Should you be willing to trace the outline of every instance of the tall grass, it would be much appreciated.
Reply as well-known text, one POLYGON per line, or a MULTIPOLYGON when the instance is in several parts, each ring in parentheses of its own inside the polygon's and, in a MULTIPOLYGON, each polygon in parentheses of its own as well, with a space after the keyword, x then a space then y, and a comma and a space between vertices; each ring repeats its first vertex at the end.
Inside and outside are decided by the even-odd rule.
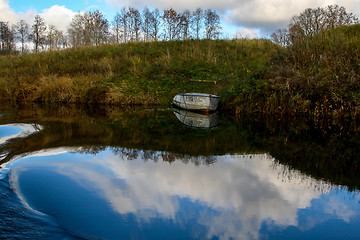
POLYGON ((359 119, 360 115, 360 24, 323 31, 316 36, 300 39, 292 45, 280 50, 272 61, 273 65, 269 69, 261 70, 241 81, 234 86, 237 94, 232 100, 238 113, 249 112, 259 112, 284 116, 300 116, 315 119, 327 119, 341 121, 347 118, 359 119))
POLYGON ((61 102, 101 104, 151 105, 155 104, 168 105, 175 94, 181 92, 203 92, 221 95, 223 108, 232 110, 238 114, 260 113, 282 117, 303 117, 316 120, 325 119, 335 120, 340 122, 347 118, 360 119, 360 109, 360 24, 323 31, 315 36, 300 39, 292 45, 285 48, 274 45, 270 40, 205 40, 135 43, 83 48, 76 48, 44 53, 0 57, 0 101, 37 102, 61 102), (198 80, 218 80, 222 81, 195 81, 198 80))
POLYGON ((0 100, 55 102, 74 102, 108 104, 168 104, 175 93, 186 91, 208 92, 220 94, 237 79, 241 79, 246 74, 268 61, 276 48, 269 40, 223 40, 219 41, 201 40, 189 41, 133 43, 84 48, 76 48, 59 51, 0 58, 0 100), (215 80, 231 74, 236 77, 223 80, 217 84, 193 81, 194 80, 215 80))

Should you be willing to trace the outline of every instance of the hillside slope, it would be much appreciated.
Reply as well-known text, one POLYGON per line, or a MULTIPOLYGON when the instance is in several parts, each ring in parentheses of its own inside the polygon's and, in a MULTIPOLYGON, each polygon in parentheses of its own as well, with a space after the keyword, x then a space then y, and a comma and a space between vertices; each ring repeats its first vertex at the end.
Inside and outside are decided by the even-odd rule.
POLYGON ((144 43, 133 43, 86 48, 75 48, 58 51, 0 58, 0 101, 10 100, 21 102, 61 102, 111 104, 138 104, 142 105, 157 104, 169 104, 173 96, 179 92, 202 92, 219 94, 249 73, 257 71, 268 65, 277 48, 270 40, 220 40, 216 41, 206 40, 192 41, 158 42, 144 43), (215 84, 214 80, 223 79, 215 84))

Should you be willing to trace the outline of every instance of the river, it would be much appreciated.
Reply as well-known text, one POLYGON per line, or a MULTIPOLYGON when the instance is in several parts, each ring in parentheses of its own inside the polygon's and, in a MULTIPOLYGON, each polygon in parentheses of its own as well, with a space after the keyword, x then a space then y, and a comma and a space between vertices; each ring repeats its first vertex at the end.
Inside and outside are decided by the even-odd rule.
POLYGON ((342 125, 321 125, 309 122, 282 121, 257 117, 243 117, 238 119, 224 113, 201 115, 168 108, 159 109, 40 105, 1 105, 0 113, 0 238, 11 239, 250 239, 360 239, 360 174, 360 136, 357 125, 350 123, 342 125))

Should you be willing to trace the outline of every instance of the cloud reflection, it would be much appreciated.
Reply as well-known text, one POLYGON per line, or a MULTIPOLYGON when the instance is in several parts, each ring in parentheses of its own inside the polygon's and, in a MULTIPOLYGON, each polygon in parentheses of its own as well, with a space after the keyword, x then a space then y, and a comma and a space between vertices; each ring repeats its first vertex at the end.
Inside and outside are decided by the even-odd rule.
MULTIPOLYGON (((183 211, 179 217, 181 199, 188 199, 192 202, 202 206, 196 223, 207 229, 207 239, 216 236, 222 239, 258 239, 261 226, 264 221, 283 226, 298 226, 297 211, 311 206, 311 202, 330 190, 331 186, 325 183, 303 175, 296 171, 290 170, 282 165, 275 164, 274 160, 265 154, 253 155, 229 155, 216 157, 217 162, 212 165, 200 165, 186 164, 180 161, 169 163, 161 160, 157 162, 149 161, 144 162, 140 154, 136 160, 123 160, 108 150, 98 155, 93 156, 78 154, 73 154, 71 160, 33 161, 28 164, 32 167, 47 165, 52 168, 59 174, 67 177, 78 184, 101 197, 117 214, 135 214, 139 222, 150 222, 153 218, 158 216, 169 219, 180 224, 185 224, 181 222, 193 213, 183 211)), ((347 220, 355 213, 340 204, 330 203, 332 207, 331 211, 336 212, 338 217, 347 220)), ((13 169, 24 167, 26 161, 21 164, 13 165, 13 169)))
POLYGON ((12 139, 21 138, 28 136, 42 129, 42 127, 36 124, 10 124, 6 125, 0 125, 0 145, 4 144, 12 139), (15 133, 9 135, 6 133, 15 133))

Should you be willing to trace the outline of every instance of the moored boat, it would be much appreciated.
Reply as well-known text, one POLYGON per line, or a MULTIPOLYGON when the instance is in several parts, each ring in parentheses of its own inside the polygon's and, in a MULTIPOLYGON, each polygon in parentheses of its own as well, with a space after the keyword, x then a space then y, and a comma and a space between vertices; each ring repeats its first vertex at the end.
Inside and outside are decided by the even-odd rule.
POLYGON ((173 104, 180 108, 188 110, 203 111, 215 111, 217 108, 219 101, 219 96, 214 95, 210 94, 198 93, 180 93, 182 94, 177 94, 173 99, 173 104))

